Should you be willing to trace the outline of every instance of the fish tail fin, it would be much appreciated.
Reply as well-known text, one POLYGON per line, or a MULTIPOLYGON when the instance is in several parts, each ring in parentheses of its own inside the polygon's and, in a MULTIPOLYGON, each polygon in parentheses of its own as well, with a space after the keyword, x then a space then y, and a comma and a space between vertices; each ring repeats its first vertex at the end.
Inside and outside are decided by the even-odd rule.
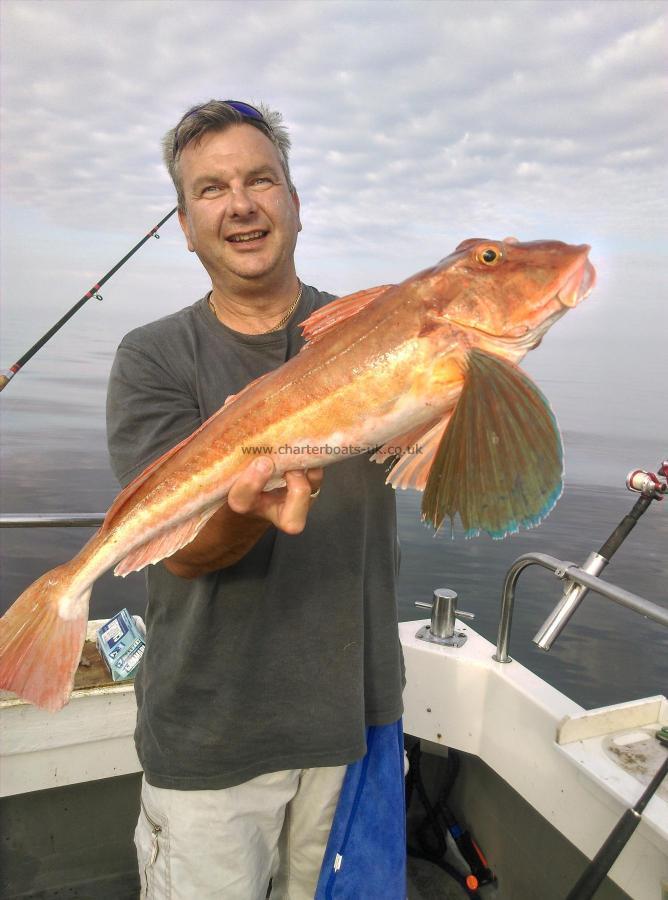
POLYGON ((75 673, 79 663, 87 627, 89 599, 92 585, 76 585, 70 566, 65 565, 49 571, 26 589, 0 620, 0 688, 14 692, 21 698, 50 711, 55 711, 63 707, 70 697, 75 673))

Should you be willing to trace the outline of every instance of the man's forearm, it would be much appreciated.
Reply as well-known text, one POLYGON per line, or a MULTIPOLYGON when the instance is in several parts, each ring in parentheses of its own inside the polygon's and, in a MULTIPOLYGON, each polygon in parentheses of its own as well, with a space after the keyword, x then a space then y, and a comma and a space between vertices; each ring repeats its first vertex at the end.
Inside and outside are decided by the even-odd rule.
POLYGON ((249 552, 269 527, 270 522, 235 513, 226 503, 214 515, 193 541, 171 556, 163 560, 165 566, 171 573, 183 578, 190 579, 233 565, 249 552))
POLYGON ((168 570, 179 577, 190 579, 230 566, 237 562, 252 548, 271 525, 288 534, 297 535, 303 530, 310 507, 318 493, 323 474, 321 469, 291 471, 285 474, 285 487, 267 491, 267 486, 274 473, 274 464, 270 459, 258 458, 236 479, 229 492, 226 503, 213 516, 193 541, 163 561, 168 570))

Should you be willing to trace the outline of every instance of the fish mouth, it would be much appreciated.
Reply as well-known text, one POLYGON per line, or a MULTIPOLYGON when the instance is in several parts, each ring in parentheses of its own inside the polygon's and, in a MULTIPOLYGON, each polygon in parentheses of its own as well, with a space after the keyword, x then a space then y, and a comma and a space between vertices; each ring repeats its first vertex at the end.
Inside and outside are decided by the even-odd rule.
POLYGON ((577 248, 581 253, 555 293, 547 299, 539 313, 539 324, 533 327, 529 325, 520 326, 504 335, 504 342, 529 349, 533 349, 539 345, 544 335, 568 310, 578 305, 590 294, 596 283, 596 270, 588 258, 588 254, 591 249, 589 245, 582 245, 577 248), (549 308, 554 306, 559 304, 553 312, 548 313, 549 308))
POLYGON ((574 308, 587 297, 595 285, 596 279, 596 271, 587 256, 591 247, 587 245, 583 245, 579 248, 584 252, 584 257, 577 260, 571 272, 567 275, 566 279, 555 295, 556 299, 566 308, 574 308))

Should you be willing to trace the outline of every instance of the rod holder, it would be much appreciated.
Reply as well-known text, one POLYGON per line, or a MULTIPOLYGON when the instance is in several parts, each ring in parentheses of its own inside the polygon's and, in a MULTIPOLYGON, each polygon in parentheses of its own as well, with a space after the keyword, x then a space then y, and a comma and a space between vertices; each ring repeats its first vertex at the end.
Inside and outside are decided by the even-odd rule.
MULTIPOLYGON (((532 640, 541 649, 549 651, 554 643, 570 620, 587 593, 589 589, 583 585, 569 581, 558 604, 557 604, 532 640)), ((582 566, 582 570, 593 575, 599 575, 608 564, 608 560, 596 552, 592 552, 582 566)))

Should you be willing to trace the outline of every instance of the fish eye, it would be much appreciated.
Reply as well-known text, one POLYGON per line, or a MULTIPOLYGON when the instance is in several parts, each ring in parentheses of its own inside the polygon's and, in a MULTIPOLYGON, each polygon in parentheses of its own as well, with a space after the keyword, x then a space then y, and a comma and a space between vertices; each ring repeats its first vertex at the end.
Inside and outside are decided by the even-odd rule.
POLYGON ((502 256, 501 252, 496 247, 490 246, 486 246, 478 251, 476 255, 478 260, 484 264, 490 266, 497 264, 501 260, 502 256))

